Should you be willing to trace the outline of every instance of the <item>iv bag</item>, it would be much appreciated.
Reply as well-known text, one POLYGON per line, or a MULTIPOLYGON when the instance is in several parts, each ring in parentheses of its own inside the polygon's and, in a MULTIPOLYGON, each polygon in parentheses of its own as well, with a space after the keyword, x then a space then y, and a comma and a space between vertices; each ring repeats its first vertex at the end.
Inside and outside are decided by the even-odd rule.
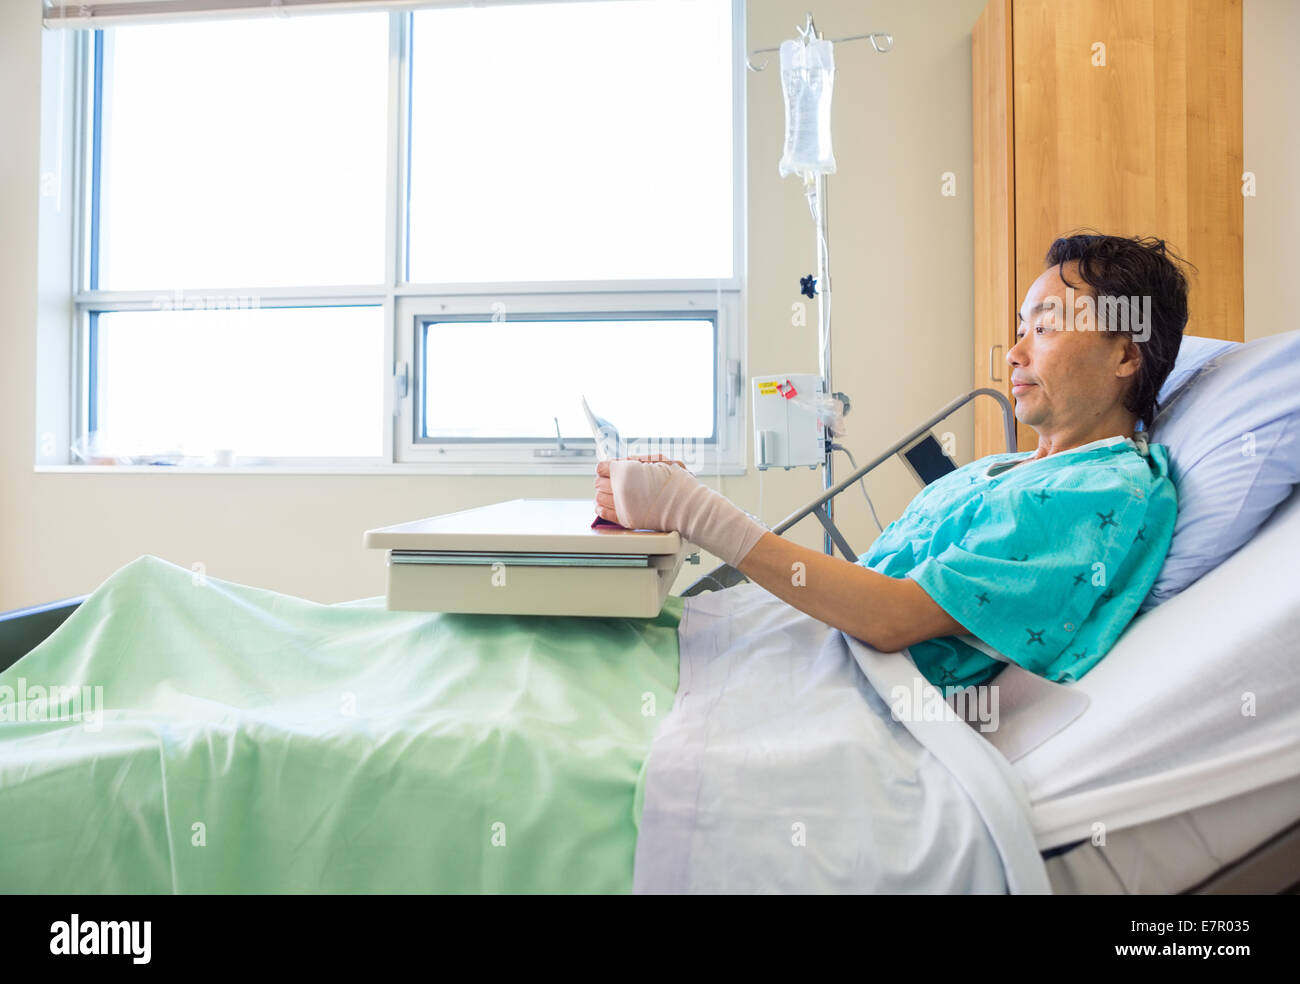
POLYGON ((830 115, 834 68, 831 41, 817 40, 806 43, 790 40, 780 44, 781 77, 785 99, 785 134, 784 151, 780 166, 780 175, 799 174, 829 174, 835 172, 836 166, 831 147, 830 115))

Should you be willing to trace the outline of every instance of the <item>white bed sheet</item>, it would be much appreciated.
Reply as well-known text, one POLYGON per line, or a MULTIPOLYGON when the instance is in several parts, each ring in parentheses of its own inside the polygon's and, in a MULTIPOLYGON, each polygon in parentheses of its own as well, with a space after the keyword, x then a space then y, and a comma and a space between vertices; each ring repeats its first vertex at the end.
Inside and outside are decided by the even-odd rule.
POLYGON ((917 674, 909 661, 894 653, 883 654, 796 609, 753 583, 688 598, 680 624, 681 677, 673 709, 658 728, 646 765, 633 887, 637 893, 1049 893, 1050 887, 1028 818, 1028 803, 1010 764, 958 720, 895 719, 892 710, 896 687, 910 693, 917 674))

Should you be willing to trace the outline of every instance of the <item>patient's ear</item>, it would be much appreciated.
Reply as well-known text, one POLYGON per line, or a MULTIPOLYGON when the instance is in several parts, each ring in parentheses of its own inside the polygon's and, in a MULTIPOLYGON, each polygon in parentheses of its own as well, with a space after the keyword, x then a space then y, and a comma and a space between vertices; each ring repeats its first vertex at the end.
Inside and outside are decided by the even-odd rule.
POLYGON ((1142 359, 1141 346, 1126 334, 1121 340, 1123 350, 1120 362, 1117 367, 1116 374, 1120 379, 1135 375, 1142 367, 1142 359))

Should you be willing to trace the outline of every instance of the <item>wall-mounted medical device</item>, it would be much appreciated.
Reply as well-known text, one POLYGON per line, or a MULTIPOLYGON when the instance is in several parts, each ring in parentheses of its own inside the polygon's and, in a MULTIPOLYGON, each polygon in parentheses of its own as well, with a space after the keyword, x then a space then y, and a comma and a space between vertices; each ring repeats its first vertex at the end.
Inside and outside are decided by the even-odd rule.
POLYGON ((818 398, 824 394, 824 380, 819 374, 796 373, 752 377, 755 436, 755 461, 758 469, 805 467, 815 468, 823 464, 826 456, 825 437, 826 428, 822 414, 818 412, 818 398))

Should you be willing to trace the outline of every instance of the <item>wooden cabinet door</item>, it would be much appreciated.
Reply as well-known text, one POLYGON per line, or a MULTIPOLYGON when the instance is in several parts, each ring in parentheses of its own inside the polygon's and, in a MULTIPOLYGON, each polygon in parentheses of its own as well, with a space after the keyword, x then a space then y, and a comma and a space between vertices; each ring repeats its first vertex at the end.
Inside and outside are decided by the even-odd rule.
MULTIPOLYGON (((998 341, 981 337, 1002 323, 1005 346, 1014 343, 1014 314, 1029 287, 1044 268, 1044 257, 1053 238, 1086 228, 1113 235, 1160 237, 1198 269, 1190 278, 1188 335, 1244 340, 1242 87, 1241 0, 991 0, 973 34, 976 179, 976 384, 987 378, 987 347, 998 341), (1010 216, 1013 258, 1011 300, 1002 313, 994 309, 1002 290, 997 264, 1001 251, 998 224, 1003 213, 1010 216), (1005 37, 1003 18, 1010 27, 1010 68, 1005 70, 1011 94, 1006 133, 996 133, 1002 100, 996 79, 1005 37), (997 202, 999 175, 1010 175, 1013 198, 1007 207, 997 202), (1001 164, 1002 141, 1010 137, 1010 164, 1001 164), (989 308, 981 317, 980 297, 989 308)), ((979 418, 991 419, 989 408, 977 410, 977 454, 1003 450, 1000 438, 990 442, 979 418)), ((1022 426, 1018 437, 1022 450, 1036 447, 1036 434, 1022 426)))

